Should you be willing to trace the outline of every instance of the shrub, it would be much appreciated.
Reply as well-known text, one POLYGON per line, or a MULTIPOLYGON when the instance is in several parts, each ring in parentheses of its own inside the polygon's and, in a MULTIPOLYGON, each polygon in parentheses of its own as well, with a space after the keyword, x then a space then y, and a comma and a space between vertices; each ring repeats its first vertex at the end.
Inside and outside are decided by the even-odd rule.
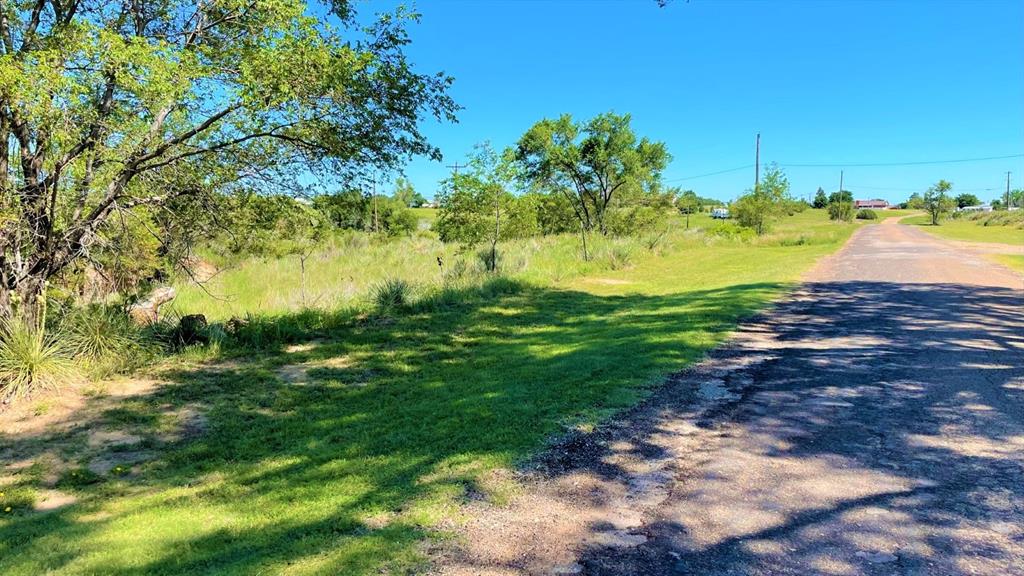
POLYGON ((389 278, 378 284, 372 289, 372 296, 374 301, 378 308, 383 309, 399 308, 405 306, 411 302, 412 285, 403 279, 389 278))
POLYGON ((100 375, 129 370, 145 362, 148 354, 144 344, 146 339, 142 332, 123 311, 99 306, 88 306, 71 310, 60 322, 60 329, 69 353, 82 362, 86 367, 100 375))
POLYGON ((720 224, 710 230, 714 235, 733 240, 749 240, 756 234, 752 228, 744 227, 733 221, 727 221, 720 224))
POLYGON ((50 390, 58 388, 60 384, 75 377, 77 371, 70 352, 58 333, 47 333, 43 330, 34 328, 17 321, 4 321, 0 326, 0 397, 6 400, 19 398, 40 390, 50 390))
POLYGON ((854 214, 852 203, 843 201, 833 201, 828 206, 828 212, 830 220, 847 222, 852 221, 854 214))
POLYGON ((868 209, 860 209, 856 214, 856 219, 863 220, 874 220, 878 219, 878 214, 874 210, 868 209))

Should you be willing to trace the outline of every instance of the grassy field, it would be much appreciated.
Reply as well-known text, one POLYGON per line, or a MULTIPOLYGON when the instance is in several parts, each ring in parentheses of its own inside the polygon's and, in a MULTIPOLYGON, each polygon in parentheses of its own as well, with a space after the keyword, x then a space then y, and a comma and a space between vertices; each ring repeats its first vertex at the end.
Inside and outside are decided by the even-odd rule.
POLYGON ((994 254, 989 256, 995 261, 1019 272, 1024 272, 1024 255, 1006 254, 994 254))
POLYGON ((944 238, 955 240, 975 242, 985 242, 1024 245, 1024 213, 1018 212, 1010 214, 1000 213, 981 214, 944 220, 939 226, 931 226, 928 215, 923 215, 907 219, 902 223, 920 226, 922 230, 944 238))
POLYGON ((429 229, 437 217, 438 210, 435 208, 411 208, 411 210, 419 220, 421 229, 429 229))
MULTIPOLYGON (((833 224, 819 211, 809 211, 784 220, 769 237, 751 238, 735 234, 725 225, 692 218, 690 232, 675 227, 654 251, 632 243, 597 247, 607 252, 597 262, 569 266, 571 239, 551 239, 554 250, 534 249, 527 243, 508 247, 507 275, 432 292, 438 246, 421 237, 396 246, 406 248, 422 241, 424 249, 388 260, 386 247, 373 247, 370 258, 393 262, 427 294, 409 306, 385 312, 351 311, 337 316, 329 329, 298 345, 280 346, 225 363, 173 362, 153 372, 167 383, 101 411, 54 436, 0 437, 0 452, 34 460, 7 489, 21 495, 0 519, 0 574, 31 575, 54 572, 62 574, 357 574, 404 573, 423 567, 423 541, 445 537, 445 522, 457 521, 459 505, 468 498, 507 499, 510 485, 492 472, 517 464, 569 429, 589 426, 636 402, 657 384, 719 343, 736 324, 781 294, 820 257, 836 250, 859 224, 833 224), (110 447, 103 457, 123 463, 122 471, 94 474, 83 468, 98 457, 90 439, 97 433, 130 435, 136 441, 110 447), (57 489, 78 498, 75 504, 42 513, 30 510, 34 491, 58 474, 57 489), (202 415, 179 434, 182 413, 202 415)), ((319 313, 296 311, 293 293, 272 300, 271 294, 297 291, 292 262, 254 262, 221 275, 222 289, 249 290, 229 304, 190 293, 182 306, 222 318, 257 301, 277 321, 319 313)), ((316 280, 321 290, 336 277, 353 274, 354 293, 373 283, 350 272, 369 264, 334 246, 322 254, 323 278, 316 280)))

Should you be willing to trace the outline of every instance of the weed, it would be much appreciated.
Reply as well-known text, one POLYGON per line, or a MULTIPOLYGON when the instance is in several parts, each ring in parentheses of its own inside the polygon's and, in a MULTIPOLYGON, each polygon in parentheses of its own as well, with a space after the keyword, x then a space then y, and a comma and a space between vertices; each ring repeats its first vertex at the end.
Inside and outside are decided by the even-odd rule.
POLYGON ((103 477, 85 467, 67 470, 61 475, 57 481, 56 486, 60 488, 75 489, 82 488, 99 483, 103 481, 103 477))

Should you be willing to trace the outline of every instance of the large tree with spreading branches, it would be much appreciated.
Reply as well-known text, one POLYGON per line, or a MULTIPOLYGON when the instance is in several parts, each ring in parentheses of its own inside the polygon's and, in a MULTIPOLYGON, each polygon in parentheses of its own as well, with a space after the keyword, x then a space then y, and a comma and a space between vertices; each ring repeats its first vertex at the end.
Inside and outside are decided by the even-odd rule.
POLYGON ((637 137, 632 128, 630 114, 619 115, 610 112, 601 114, 586 122, 575 122, 568 113, 556 119, 545 119, 535 124, 519 140, 516 153, 524 178, 533 186, 555 190, 565 195, 574 210, 584 234, 596 229, 602 233, 608 233, 607 214, 614 201, 628 190, 655 190, 660 184, 661 173, 671 159, 664 144, 637 137))
POLYGON ((6 150, 0 157, 0 316, 9 316, 18 301, 28 315, 49 281, 88 261, 112 229, 134 220, 144 224, 172 216, 183 199, 242 186, 275 193, 296 191, 317 181, 355 175, 365 169, 393 167, 411 155, 441 156, 417 128, 425 117, 452 121, 457 107, 447 94, 451 79, 443 74, 422 74, 413 69, 403 53, 409 40, 405 28, 417 15, 400 10, 363 23, 345 0, 311 5, 301 0, 0 0, 0 139, 6 150))

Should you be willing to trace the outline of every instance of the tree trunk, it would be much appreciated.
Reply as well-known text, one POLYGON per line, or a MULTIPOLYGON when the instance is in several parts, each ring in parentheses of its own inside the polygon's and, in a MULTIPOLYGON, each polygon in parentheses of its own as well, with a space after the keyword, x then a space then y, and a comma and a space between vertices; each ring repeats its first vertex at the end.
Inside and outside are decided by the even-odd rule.
POLYGON ((582 245, 584 261, 590 261, 586 240, 586 227, 581 224, 581 233, 582 245))
POLYGON ((0 288, 0 319, 11 321, 19 321, 39 330, 45 327, 46 313, 45 288, 46 284, 45 279, 40 276, 31 276, 25 279, 12 289, 6 287, 0 288))

